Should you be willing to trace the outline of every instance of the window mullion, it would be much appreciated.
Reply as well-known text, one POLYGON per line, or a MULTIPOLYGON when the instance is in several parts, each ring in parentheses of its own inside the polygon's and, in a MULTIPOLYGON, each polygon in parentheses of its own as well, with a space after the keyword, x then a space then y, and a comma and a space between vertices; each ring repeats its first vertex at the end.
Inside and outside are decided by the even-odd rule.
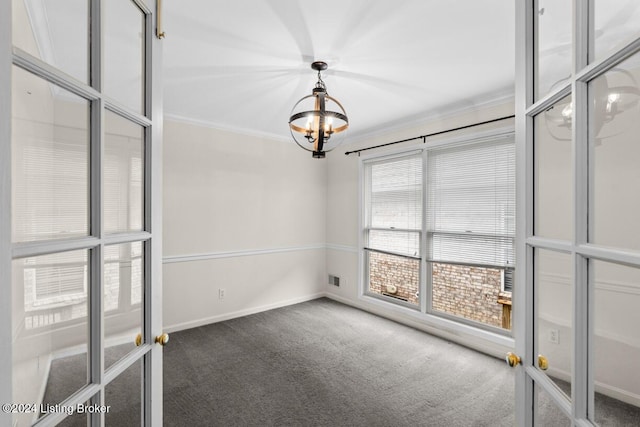
POLYGON ((424 149, 422 157, 422 213, 421 252, 422 260, 420 270, 420 309, 422 313, 430 313, 432 305, 432 295, 431 268, 430 263, 426 262, 431 251, 430 247, 431 243, 431 238, 427 232, 428 228, 429 218, 427 214, 428 210, 427 204, 429 199, 427 180, 428 172, 427 168, 429 151, 424 149))

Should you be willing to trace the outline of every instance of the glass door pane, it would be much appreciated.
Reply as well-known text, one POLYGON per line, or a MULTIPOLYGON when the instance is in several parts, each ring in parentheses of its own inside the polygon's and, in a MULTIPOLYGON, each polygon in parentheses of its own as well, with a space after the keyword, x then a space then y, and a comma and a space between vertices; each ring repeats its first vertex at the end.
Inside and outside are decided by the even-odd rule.
POLYGON ((559 101, 546 111, 534 117, 534 236, 565 240, 571 241, 573 237, 573 197, 572 138, 571 130, 572 116, 572 98, 568 96, 559 101))
POLYGON ((635 0, 592 0, 594 5, 594 47, 595 53, 594 57, 590 59, 591 62, 600 59, 615 48, 619 48, 636 37, 640 36, 640 3, 635 0))
MULTIPOLYGON (((72 415, 70 415, 61 422, 57 427, 87 427, 89 422, 89 412, 74 411, 72 415)), ((90 402, 86 402, 81 406, 86 407, 91 406, 90 402)))
POLYGON ((536 32, 536 36, 534 52, 535 78, 534 88, 536 100, 542 98, 551 91, 566 83, 571 76, 572 54, 572 0, 536 0, 534 8, 536 32))
POLYGON ((139 231, 143 230, 144 205, 143 201, 144 189, 144 128, 112 112, 107 110, 105 116, 104 203, 105 214, 104 223, 106 233, 117 233, 139 231))
POLYGON ((142 339, 143 327, 142 307, 144 274, 142 242, 129 243, 105 247, 104 281, 105 339, 105 369, 136 348, 138 334, 142 339))
POLYGON ((590 148, 592 173, 590 197, 591 210, 589 242, 622 249, 640 250, 640 223, 637 219, 640 211, 640 144, 637 136, 640 131, 640 54, 636 54, 609 71, 589 83, 590 113, 590 148))
POLYGON ((593 361, 595 388, 595 421, 602 425, 633 425, 640 420, 640 348, 640 309, 640 269, 597 260, 590 260, 589 269, 591 275, 594 296, 593 361))
POLYGON ((564 426, 568 427, 572 426, 570 419, 563 413, 543 388, 536 385, 535 388, 535 398, 536 403, 534 407, 534 426, 545 427, 560 427, 564 426))
POLYGON ((105 426, 138 426, 142 425, 143 412, 142 407, 143 402, 142 397, 144 393, 143 388, 143 360, 139 360, 134 363, 115 379, 105 387, 105 404, 109 410, 105 415, 105 426))
POLYGON ((104 93, 138 114, 144 114, 144 91, 145 85, 144 70, 144 52, 145 16, 132 0, 110 0, 103 3, 104 21, 104 93))
POLYGON ((12 0, 12 37, 14 45, 24 51, 73 77, 83 83, 88 83, 89 45, 88 29, 89 19, 89 0, 46 1, 38 0, 12 0))
POLYGON ((535 335, 535 354, 544 357, 548 364, 548 368, 538 365, 560 389, 564 391, 567 396, 571 396, 571 378, 573 367, 573 266, 571 255, 559 252, 541 249, 536 249, 534 255, 535 335))
POLYGON ((12 79, 12 158, 13 242, 21 242, 85 236, 89 234, 88 216, 89 212, 89 102, 14 65, 12 79))
POLYGON ((88 338, 89 328, 88 305, 89 256, 88 251, 83 250, 15 259, 12 267, 14 300, 13 313, 14 334, 13 339, 13 391, 14 402, 38 404, 38 412, 30 414, 15 414, 19 425, 30 425, 33 419, 46 414, 39 405, 54 405, 60 403, 88 383, 88 338))

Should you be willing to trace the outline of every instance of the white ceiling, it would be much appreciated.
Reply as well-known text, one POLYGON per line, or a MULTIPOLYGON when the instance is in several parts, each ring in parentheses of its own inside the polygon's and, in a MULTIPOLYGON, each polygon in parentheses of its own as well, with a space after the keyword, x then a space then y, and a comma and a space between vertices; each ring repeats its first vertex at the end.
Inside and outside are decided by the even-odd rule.
MULTIPOLYGON (((504 0, 327 0, 315 3, 309 0, 164 0, 164 106, 166 115, 226 129, 290 140, 288 120, 293 105, 312 90, 317 75, 309 66, 315 60, 328 61, 329 69, 322 74, 330 94, 345 106, 350 122, 347 141, 377 132, 513 99, 515 66, 515 20, 514 1, 504 0)), ((45 0, 24 0, 13 5, 24 6, 24 14, 31 22, 34 43, 15 36, 14 43, 82 81, 87 81, 88 64, 87 19, 87 0, 52 2, 45 0)), ((130 0, 104 1, 104 92, 114 100, 139 110, 141 102, 142 32, 141 12, 130 0)), ((538 86, 544 90, 563 83, 571 71, 571 2, 538 0, 538 86)), ((595 54, 597 58, 635 39, 640 21, 639 0, 598 0, 594 18, 595 54)))
POLYGON ((309 66, 315 59, 329 63, 329 69, 322 74, 329 93, 344 105, 350 120, 349 139, 380 130, 509 99, 514 93, 514 2, 503 0, 308 0, 196 0, 186 1, 164 0, 164 102, 166 115, 209 124, 216 127, 279 138, 289 138, 288 119, 291 109, 298 99, 309 94, 316 81, 316 74, 309 66))

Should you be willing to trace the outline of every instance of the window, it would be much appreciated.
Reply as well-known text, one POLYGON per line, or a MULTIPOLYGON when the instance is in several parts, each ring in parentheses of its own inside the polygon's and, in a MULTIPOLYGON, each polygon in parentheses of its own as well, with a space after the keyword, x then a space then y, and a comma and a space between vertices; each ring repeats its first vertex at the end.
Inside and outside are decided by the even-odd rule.
POLYGON ((46 327, 63 322, 86 322, 88 311, 88 296, 89 254, 85 249, 80 251, 63 252, 14 260, 13 267, 16 281, 21 284, 20 289, 23 289, 24 311, 24 324, 19 326, 27 330, 46 327))
POLYGON ((462 318, 487 325, 509 329, 511 313, 511 294, 502 290, 505 270, 513 267, 515 259, 514 247, 515 233, 515 145, 510 137, 430 150, 427 155, 427 183, 428 199, 427 208, 429 247, 428 256, 432 297, 431 307, 433 311, 462 318))
POLYGON ((429 197, 427 205, 428 231, 431 237, 430 261, 438 261, 507 267, 514 264, 515 206, 515 147, 512 140, 502 140, 431 150, 428 154, 428 173, 427 186, 429 197))
POLYGON ((407 302, 412 305, 419 305, 419 288, 422 224, 422 160, 421 153, 417 152, 412 154, 365 163, 366 209, 365 246, 368 274, 368 292, 407 302))
POLYGON ((364 249, 366 294, 418 308, 422 305, 427 312, 495 328, 511 329, 511 291, 513 284, 515 225, 515 150, 513 135, 509 134, 441 146, 407 154, 364 161, 364 249), (421 300, 420 288, 425 289, 426 302, 421 300))

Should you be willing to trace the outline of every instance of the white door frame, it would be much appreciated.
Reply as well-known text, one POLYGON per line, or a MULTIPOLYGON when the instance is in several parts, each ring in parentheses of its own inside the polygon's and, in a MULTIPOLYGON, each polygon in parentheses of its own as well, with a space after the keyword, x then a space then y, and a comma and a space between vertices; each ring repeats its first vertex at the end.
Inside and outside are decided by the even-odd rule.
POLYGON ((640 38, 635 39, 608 56, 589 63, 588 58, 594 51, 591 27, 594 21, 590 16, 594 7, 594 1, 573 0, 573 24, 573 52, 572 75, 565 84, 538 100, 534 100, 535 13, 535 0, 516 1, 516 106, 517 222, 517 265, 525 267, 516 270, 518 286, 513 301, 517 307, 514 331, 516 350, 522 361, 516 372, 516 424, 520 426, 532 426, 534 422, 534 383, 542 388, 567 417, 572 425, 591 426, 594 414, 594 389, 593 360, 589 355, 593 350, 590 342, 594 332, 589 328, 593 307, 589 307, 590 279, 588 275, 588 259, 599 259, 640 268, 640 256, 637 252, 612 249, 588 243, 589 193, 589 106, 588 83, 628 57, 640 51, 640 38), (573 105, 572 138, 574 231, 572 241, 559 241, 533 236, 533 175, 534 117, 568 94, 572 95, 573 105), (548 249, 570 253, 573 261, 573 370, 571 374, 572 392, 570 403, 536 366, 533 260, 534 248, 548 249))
MULTIPOLYGON (((12 44, 12 13, 11 1, 2 1, 0 5, 0 378, 4 378, 0 383, 0 404, 4 405, 12 402, 12 324, 11 255, 11 126, 12 111, 11 90, 12 44)), ((0 409, 0 425, 12 425, 12 414, 0 409)))
MULTIPOLYGON (((104 370, 104 334, 101 314, 102 292, 90 292, 90 333, 89 346, 91 357, 90 383, 65 402, 72 404, 83 403, 91 398, 91 404, 104 404, 104 390, 106 385, 138 360, 142 360, 145 383, 142 417, 146 426, 162 424, 162 346, 155 344, 155 337, 162 334, 162 88, 161 66, 162 62, 161 41, 156 36, 156 0, 132 0, 145 14, 145 75, 146 111, 144 115, 131 112, 106 98, 98 91, 102 84, 97 77, 104 75, 101 51, 102 35, 91 37, 93 86, 78 84, 62 72, 12 46, 12 1, 0 1, 0 379, 0 404, 23 403, 33 404, 37 402, 13 402, 12 319, 12 259, 56 251, 91 248, 92 281, 102 289, 102 248, 107 244, 142 241, 145 246, 145 272, 143 344, 109 369, 106 376, 104 370), (67 241, 12 244, 11 178, 12 68, 14 64, 61 86, 73 89, 92 103, 91 149, 91 236, 67 241), (101 215, 102 172, 102 149, 104 134, 103 120, 106 106, 111 110, 144 127, 145 142, 144 159, 145 182, 144 231, 114 236, 104 236, 101 215)), ((101 0, 90 0, 91 24, 95 32, 101 29, 101 0)), ((66 414, 62 412, 42 419, 37 425, 56 425, 66 414)), ((0 409, 0 425, 12 425, 13 417, 7 407, 0 409)), ((104 425, 104 414, 95 414, 91 416, 92 425, 104 425)))
MULTIPOLYGON (((146 221, 153 236, 150 249, 150 265, 151 281, 146 281, 146 286, 153 288, 144 290, 148 296, 145 309, 149 314, 144 335, 150 339, 163 334, 163 315, 162 276, 163 268, 162 259, 163 203, 162 199, 163 191, 163 111, 162 40, 158 34, 164 39, 163 29, 156 26, 161 22, 157 14, 162 14, 161 0, 144 0, 151 12, 147 22, 151 33, 147 39, 147 63, 151 69, 147 81, 147 104, 150 110, 149 115, 152 121, 150 129, 150 141, 146 151, 145 172, 148 176, 146 180, 149 186, 145 209, 146 221)), ((153 347, 145 362, 145 377, 146 381, 145 400, 145 426, 161 426, 163 421, 163 368, 162 347, 150 341, 153 347)))

